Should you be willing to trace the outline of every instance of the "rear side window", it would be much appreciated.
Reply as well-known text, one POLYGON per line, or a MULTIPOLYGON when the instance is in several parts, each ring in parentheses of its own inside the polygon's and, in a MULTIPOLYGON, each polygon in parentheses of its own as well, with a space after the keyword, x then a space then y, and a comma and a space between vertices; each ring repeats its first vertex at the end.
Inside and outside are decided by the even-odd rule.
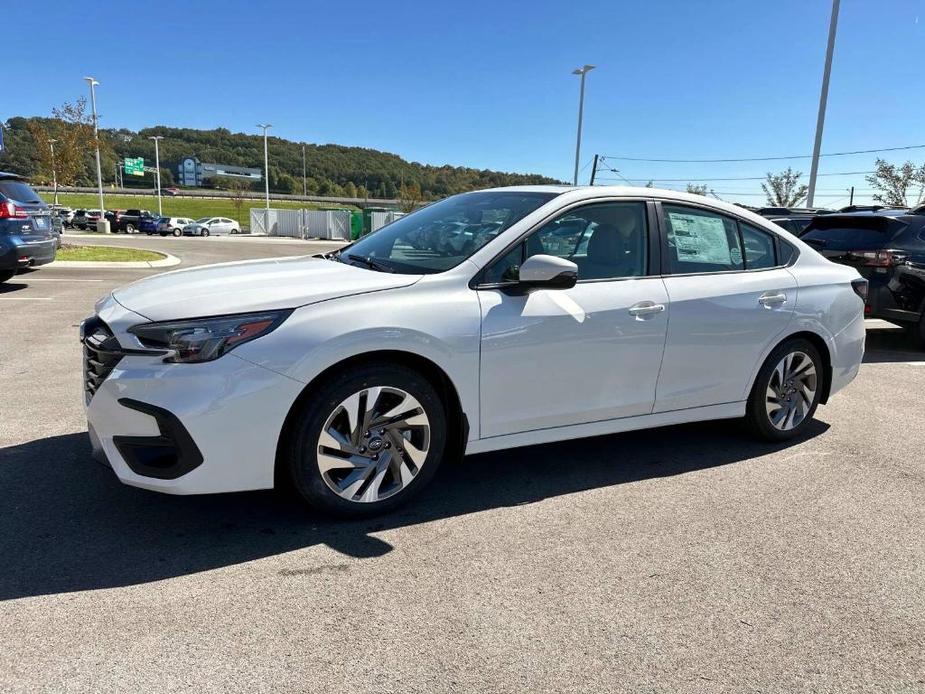
POLYGON ((40 197, 29 185, 22 181, 11 179, 0 179, 0 194, 6 198, 15 201, 23 203, 38 203, 42 202, 40 197))
POLYGON ((858 227, 836 227, 824 229, 812 229, 800 238, 811 245, 817 245, 820 241, 827 245, 832 244, 860 249, 881 247, 893 236, 887 233, 885 229, 858 227), (814 240, 817 244, 813 244, 814 240))
POLYGON ((669 271, 674 274, 732 271, 745 269, 743 254, 735 220, 706 210, 670 205, 663 205, 667 231, 669 271))
POLYGON ((770 234, 740 222, 740 228, 744 250, 746 269, 761 269, 772 268, 777 265, 775 255, 775 240, 770 234))

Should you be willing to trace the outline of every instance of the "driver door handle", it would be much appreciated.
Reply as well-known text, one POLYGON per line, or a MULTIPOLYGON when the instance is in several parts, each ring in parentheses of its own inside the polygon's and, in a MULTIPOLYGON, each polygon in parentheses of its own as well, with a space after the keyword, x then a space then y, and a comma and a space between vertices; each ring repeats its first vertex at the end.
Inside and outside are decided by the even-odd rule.
POLYGON ((658 304, 652 301, 643 301, 635 304, 628 309, 629 314, 639 319, 642 319, 648 316, 663 312, 665 311, 665 304, 658 304))
POLYGON ((770 308, 782 305, 787 302, 787 297, 785 293, 781 292, 769 292, 762 294, 757 301, 766 308, 770 308))

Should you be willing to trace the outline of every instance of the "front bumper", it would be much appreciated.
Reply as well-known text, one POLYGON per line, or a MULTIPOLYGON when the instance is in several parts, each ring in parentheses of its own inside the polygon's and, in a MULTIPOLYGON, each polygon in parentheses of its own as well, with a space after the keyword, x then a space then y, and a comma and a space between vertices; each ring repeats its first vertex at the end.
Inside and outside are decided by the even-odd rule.
POLYGON ((87 421, 95 456, 109 464, 122 482, 132 486, 174 494, 217 493, 272 488, 277 445, 285 419, 303 384, 230 354, 204 364, 165 364, 159 356, 125 354, 91 395, 85 394, 87 421))

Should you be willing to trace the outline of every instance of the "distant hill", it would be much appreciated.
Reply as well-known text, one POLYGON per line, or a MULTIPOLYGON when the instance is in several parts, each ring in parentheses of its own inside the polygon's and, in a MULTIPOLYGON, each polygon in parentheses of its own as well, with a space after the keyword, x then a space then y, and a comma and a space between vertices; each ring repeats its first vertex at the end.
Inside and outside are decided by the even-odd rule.
MULTIPOLYGON (((509 185, 557 183, 554 179, 534 174, 507 173, 453 166, 432 166, 404 160, 398 155, 367 148, 308 144, 306 148, 306 165, 309 195, 363 197, 398 198, 402 184, 410 195, 427 200, 470 190, 509 185)), ((149 136, 160 135, 162 186, 173 185, 179 160, 192 155, 205 162, 263 168, 263 140, 261 135, 233 133, 226 129, 202 130, 159 126, 135 132, 123 129, 101 130, 103 183, 113 182, 117 164, 123 157, 144 157, 146 165, 154 164, 154 145, 149 136)), ((46 132, 52 137, 60 137, 64 123, 58 119, 14 117, 7 121, 4 132, 6 148, 0 155, 0 170, 11 170, 43 182, 51 180, 50 164, 42 156, 35 132, 46 132)), ((269 183, 272 192, 302 194, 302 144, 274 137, 269 137, 269 183)), ((86 146, 73 181, 74 186, 95 184, 95 164, 91 148, 86 146)), ((152 187, 151 174, 143 178, 125 177, 125 186, 152 187)), ((263 191, 263 182, 254 185, 263 191)), ((225 187, 219 180, 216 187, 225 187)))

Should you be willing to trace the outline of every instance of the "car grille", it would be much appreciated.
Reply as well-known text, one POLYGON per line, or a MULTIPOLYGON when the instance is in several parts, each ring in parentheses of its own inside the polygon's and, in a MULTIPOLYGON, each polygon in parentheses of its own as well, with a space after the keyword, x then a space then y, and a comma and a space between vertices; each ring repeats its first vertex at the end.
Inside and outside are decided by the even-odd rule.
POLYGON ((120 345, 109 327, 96 315, 84 321, 81 327, 81 341, 83 346, 84 383, 86 403, 90 401, 99 387, 109 375, 122 358, 124 354, 120 345))

